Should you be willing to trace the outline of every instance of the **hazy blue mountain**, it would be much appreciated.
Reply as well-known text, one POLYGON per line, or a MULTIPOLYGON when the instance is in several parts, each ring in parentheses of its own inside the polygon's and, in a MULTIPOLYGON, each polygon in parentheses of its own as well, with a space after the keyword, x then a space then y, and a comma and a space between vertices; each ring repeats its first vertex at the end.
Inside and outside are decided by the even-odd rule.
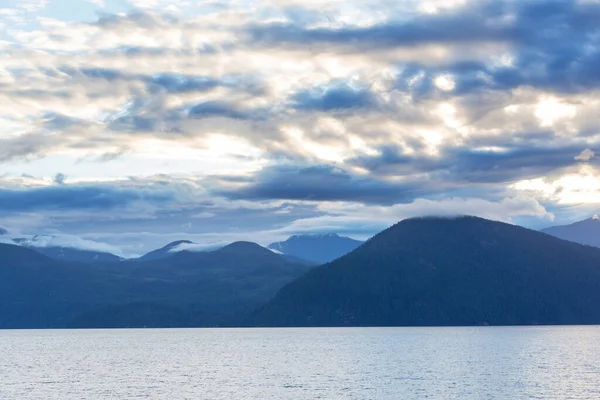
POLYGON ((351 253, 335 261, 316 268, 284 287, 272 301, 260 308, 248 322, 259 326, 347 326, 394 325, 403 326, 430 325, 600 324, 600 249, 561 240, 546 234, 507 224, 473 217, 463 217, 454 219, 428 218, 405 220, 382 232, 351 253))
POLYGON ((56 261, 33 250, 21 246, 0 244, 0 328, 48 328, 65 326, 73 316, 94 306, 93 304, 102 299, 111 296, 110 287, 113 279, 100 277, 100 271, 88 265, 56 261))
POLYGON ((136 261, 87 264, 59 262, 26 248, 12 245, 0 245, 0 328, 125 327, 215 326, 232 324, 247 313, 274 296, 280 288, 306 272, 311 267, 300 263, 294 263, 256 244, 243 242, 232 244, 216 251, 206 252, 181 251, 170 257, 141 263, 136 261))
POLYGON ((67 262, 93 263, 104 262, 118 262, 123 260, 122 258, 110 253, 92 251, 61 247, 27 247, 56 260, 67 262))
POLYGON ((46 256, 59 261, 85 263, 112 262, 118 262, 122 260, 122 258, 111 253, 98 251, 77 249, 77 248, 58 246, 38 246, 34 236, 33 240, 25 239, 21 238, 13 239, 13 241, 23 247, 33 250, 46 256))
POLYGON ((163 247, 159 249, 150 252, 137 259, 140 261, 150 261, 157 260, 169 257, 175 254, 172 250, 178 247, 183 244, 192 244, 193 242, 186 240, 181 240, 170 243, 163 247))
POLYGON ((351 238, 338 236, 337 234, 326 234, 322 235, 298 235, 292 236, 285 241, 273 243, 267 247, 287 255, 293 256, 320 264, 332 261, 352 251, 362 244, 363 242, 351 238))
POLYGON ((542 232, 549 234, 558 238, 596 247, 600 247, 600 218, 596 217, 593 217, 588 219, 567 225, 550 227, 542 230, 542 232))

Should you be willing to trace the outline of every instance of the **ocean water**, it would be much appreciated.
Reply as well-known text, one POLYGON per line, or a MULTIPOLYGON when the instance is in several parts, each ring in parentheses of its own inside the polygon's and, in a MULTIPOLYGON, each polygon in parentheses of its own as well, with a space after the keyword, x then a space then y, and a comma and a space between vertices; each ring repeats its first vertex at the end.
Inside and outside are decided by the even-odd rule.
POLYGON ((308 399, 600 399, 600 327, 478 327, 474 328, 376 328, 322 329, 211 329, 0 331, 0 399, 308 399))

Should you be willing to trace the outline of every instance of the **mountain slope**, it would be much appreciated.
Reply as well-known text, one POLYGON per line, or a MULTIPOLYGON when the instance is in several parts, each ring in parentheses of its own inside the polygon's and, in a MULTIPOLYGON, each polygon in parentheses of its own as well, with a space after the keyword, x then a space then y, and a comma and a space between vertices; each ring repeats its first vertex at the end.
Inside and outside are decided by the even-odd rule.
POLYGON ((177 252, 171 251, 183 244, 192 244, 193 242, 186 240, 181 240, 170 243, 163 247, 159 249, 154 250, 148 253, 137 259, 139 261, 152 261, 166 258, 170 257, 177 252))
POLYGON ((45 328, 58 327, 66 324, 71 317, 93 306, 104 296, 111 284, 111 279, 100 279, 101 271, 80 264, 59 262, 30 249, 19 246, 0 244, 0 328, 45 328))
POLYGON ((341 237, 336 234, 328 234, 326 235, 298 235, 292 236, 285 241, 270 244, 268 248, 278 251, 284 254, 315 262, 320 264, 332 261, 352 251, 364 242, 345 237, 341 237))
POLYGON ((0 245, 0 328, 61 328, 140 327, 207 326, 232 325, 235 320, 273 297, 280 288, 307 271, 311 267, 290 261, 254 243, 235 243, 222 249, 211 252, 179 252, 170 257, 149 262, 125 261, 118 263, 105 263, 85 264, 59 262, 20 246, 0 245))
POLYGON ((62 247, 33 247, 27 246, 28 248, 47 256, 58 261, 87 263, 110 262, 117 262, 122 261, 122 258, 110 253, 100 252, 62 247))
POLYGON ((546 233, 561 239, 596 247, 600 247, 600 218, 594 217, 568 225, 550 227, 542 230, 542 232, 546 233))
POLYGON ((220 249, 208 252, 194 252, 182 251, 175 253, 170 257, 142 263, 132 261, 123 263, 123 268, 128 270, 127 278, 144 288, 135 297, 124 303, 95 309, 76 317, 69 326, 74 327, 120 327, 207 326, 231 325, 244 315, 273 297, 281 287, 308 271, 311 267, 303 264, 288 262, 284 257, 254 243, 246 242, 237 242, 220 249))
POLYGON ((515 226, 473 217, 463 217, 454 219, 428 218, 405 220, 380 233, 353 252, 331 263, 316 268, 283 288, 273 300, 258 310, 248 322, 252 325, 275 326, 462 325, 568 324, 600 324, 600 250, 557 239, 548 235, 515 226))
POLYGON ((68 247, 56 245, 52 245, 48 242, 43 245, 38 245, 46 240, 51 241, 54 237, 44 237, 36 236, 31 239, 18 238, 12 240, 21 246, 35 251, 55 260, 66 262, 87 263, 114 262, 119 262, 123 258, 107 252, 91 250, 85 250, 72 247, 68 247))

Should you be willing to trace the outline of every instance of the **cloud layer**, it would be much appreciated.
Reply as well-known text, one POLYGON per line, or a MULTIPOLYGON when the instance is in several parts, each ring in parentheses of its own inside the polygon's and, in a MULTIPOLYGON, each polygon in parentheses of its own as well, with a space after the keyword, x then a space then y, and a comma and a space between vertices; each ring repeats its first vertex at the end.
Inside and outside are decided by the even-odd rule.
POLYGON ((471 0, 411 2, 317 2, 310 0, 262 1, 243 2, 90 1, 77 10, 66 12, 49 1, 1 8, 0 60, 0 221, 11 234, 66 234, 118 246, 126 253, 139 253, 174 239, 212 240, 255 239, 264 243, 296 231, 339 231, 365 237, 401 218, 418 215, 468 213, 539 227, 592 214, 600 198, 597 121, 600 86, 600 48, 597 44, 600 3, 582 0, 480 1, 471 0))

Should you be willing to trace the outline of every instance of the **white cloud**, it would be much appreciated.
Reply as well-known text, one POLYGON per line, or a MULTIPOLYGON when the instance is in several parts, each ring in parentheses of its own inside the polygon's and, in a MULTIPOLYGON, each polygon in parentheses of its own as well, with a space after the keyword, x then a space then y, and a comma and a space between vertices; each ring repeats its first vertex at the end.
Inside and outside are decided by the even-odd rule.
POLYGON ((580 161, 585 161, 585 162, 589 161, 594 158, 595 158, 595 152, 588 148, 584 150, 579 154, 579 155, 574 158, 575 160, 580 161))
POLYGON ((60 247, 91 251, 106 252, 114 254, 119 256, 122 255, 120 247, 109 245, 104 243, 86 239, 77 236, 61 234, 59 235, 37 235, 27 239, 23 244, 23 245, 42 248, 55 247, 60 247))
POLYGON ((16 245, 16 244, 13 240, 9 238, 4 236, 0 236, 0 243, 5 244, 16 245))
POLYGON ((183 243, 170 249, 169 252, 173 252, 173 253, 182 251, 199 252, 213 251, 226 246, 232 242, 229 241, 209 241, 202 243, 183 243))
POLYGON ((456 85, 454 79, 449 75, 442 75, 437 77, 436 77, 434 81, 435 85, 440 89, 446 91, 452 91, 455 87, 456 85))
POLYGON ((565 119, 572 119, 577 113, 577 107, 573 105, 563 102, 553 97, 545 97, 539 101, 536 107, 535 116, 539 119, 541 126, 546 127, 553 126, 558 121, 565 119))
POLYGON ((554 202, 561 205, 571 205, 600 204, 600 176, 596 170, 587 165, 582 165, 579 169, 551 178, 538 178, 530 180, 523 180, 514 184, 513 187, 518 190, 535 196, 545 200, 554 202))

